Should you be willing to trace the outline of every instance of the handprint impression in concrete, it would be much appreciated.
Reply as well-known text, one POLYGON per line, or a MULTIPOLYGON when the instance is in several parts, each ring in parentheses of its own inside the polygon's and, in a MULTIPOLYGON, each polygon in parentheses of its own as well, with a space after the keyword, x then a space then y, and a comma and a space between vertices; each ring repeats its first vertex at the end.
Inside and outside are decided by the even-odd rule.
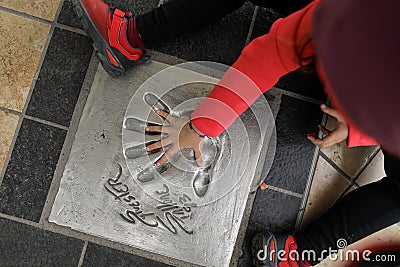
MULTIPOLYGON (((207 192, 212 180, 212 176, 216 161, 220 160, 221 152, 220 137, 205 139, 202 148, 202 156, 203 162, 202 166, 197 166, 194 155, 193 149, 185 149, 176 153, 165 163, 159 166, 154 164, 170 146, 148 152, 146 146, 160 140, 164 137, 164 134, 158 134, 158 139, 146 142, 138 145, 127 147, 124 152, 127 159, 134 160, 139 158, 148 157, 152 162, 151 166, 146 167, 136 175, 136 179, 142 183, 153 181, 172 166, 185 173, 187 177, 191 177, 193 190, 198 197, 203 197, 207 192), (158 155, 155 157, 151 158, 150 155, 158 155)), ((175 117, 188 117, 192 111, 178 112, 173 111, 169 106, 158 97, 151 93, 146 93, 143 98, 145 103, 150 106, 153 111, 162 110, 175 117)), ((145 140, 147 136, 154 136, 154 133, 146 132, 145 129, 147 125, 162 125, 151 122, 129 117, 125 119, 124 126, 126 130, 146 135, 145 140)))

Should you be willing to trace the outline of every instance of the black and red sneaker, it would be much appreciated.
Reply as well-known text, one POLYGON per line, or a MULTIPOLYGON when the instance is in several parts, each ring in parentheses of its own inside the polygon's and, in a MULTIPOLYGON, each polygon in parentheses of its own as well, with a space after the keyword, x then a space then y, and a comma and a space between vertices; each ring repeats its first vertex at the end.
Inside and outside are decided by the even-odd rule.
POLYGON ((132 17, 132 13, 128 12, 124 12, 118 9, 112 8, 108 5, 100 0, 73 0, 75 11, 80 19, 84 28, 93 41, 93 46, 96 51, 98 57, 106 71, 114 76, 119 76, 125 72, 130 67, 134 65, 137 61, 143 57, 145 53, 142 49, 133 47, 131 45, 128 41, 128 20, 132 17))
POLYGON ((275 234, 268 232, 264 233, 259 233, 254 236, 252 242, 252 250, 253 262, 254 266, 259 267, 300 267, 305 265, 298 263, 299 257, 297 251, 297 243, 293 236, 285 234, 275 234))

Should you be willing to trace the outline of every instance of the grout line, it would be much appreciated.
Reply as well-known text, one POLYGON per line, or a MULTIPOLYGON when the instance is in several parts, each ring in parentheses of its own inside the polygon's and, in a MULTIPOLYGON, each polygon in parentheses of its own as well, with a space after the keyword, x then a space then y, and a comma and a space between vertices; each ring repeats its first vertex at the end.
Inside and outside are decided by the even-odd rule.
POLYGON ((254 27, 255 23, 259 8, 259 6, 255 6, 255 7, 251 23, 250 25, 248 34, 245 42, 245 46, 246 46, 250 43, 253 32, 254 27))
POLYGON ((336 201, 337 201, 345 196, 348 192, 353 186, 351 184, 346 187, 346 188, 340 195, 337 199, 336 201))
POLYGON ((323 103, 325 102, 323 100, 319 100, 309 97, 304 96, 299 94, 288 91, 287 90, 276 87, 272 87, 281 92, 281 94, 289 96, 314 104, 319 105, 323 103))
POLYGON ((18 11, 11 9, 6 7, 0 6, 0 11, 6 12, 15 15, 25 18, 31 19, 45 24, 51 25, 52 23, 52 22, 46 19, 45 19, 31 15, 18 11))
MULTIPOLYGON (((320 148, 316 146, 314 153, 307 180, 306 186, 304 192, 304 197, 302 200, 297 218, 296 219, 295 228, 298 229, 301 227, 309 196, 313 180, 315 175, 315 171, 317 167, 319 156, 320 148)), ((324 113, 323 114, 321 122, 322 125, 326 126, 328 119, 328 114, 324 113)), ((322 138, 323 136, 323 132, 320 130, 317 137, 322 138)), ((329 106, 330 105, 330 101, 328 98, 325 103, 325 104, 329 106)))
MULTIPOLYGON (((39 119, 31 117, 26 115, 27 110, 37 81, 45 58, 47 54, 48 48, 54 32, 55 26, 55 21, 57 21, 58 17, 63 5, 63 0, 61 0, 55 15, 53 22, 50 22, 46 20, 40 19, 42 22, 44 21, 51 25, 48 35, 45 42, 43 46, 42 53, 38 63, 37 68, 30 87, 21 113, 18 113, 19 117, 20 117, 14 134, 12 142, 10 146, 0 178, 0 187, 4 177, 15 146, 16 141, 20 131, 22 124, 24 118, 28 118, 32 119, 32 118, 36 121, 47 124, 47 125, 56 126, 56 124, 39 119)), ((28 16, 21 12, 14 11, 9 9, 0 7, 0 10, 5 10, 11 13, 26 17, 32 18, 34 16, 28 16)), ((63 125, 60 127, 66 129, 63 125)), ((57 125, 59 129, 60 125, 57 125)))
POLYGON ((239 265, 238 263, 243 253, 242 249, 243 245, 246 241, 245 240, 252 210, 256 194, 255 192, 249 192, 246 202, 245 208, 242 217, 236 240, 230 260, 229 267, 238 267, 239 265))
MULTIPOLYGON (((34 76, 26 99, 24 105, 22 112, 18 114, 20 117, 13 138, 12 142, 10 145, 8 153, 6 157, 5 163, 2 170, 0 178, 0 187, 4 177, 13 151, 15 146, 16 140, 19 134, 23 120, 25 116, 32 94, 34 88, 37 80, 47 52, 54 30, 54 24, 50 28, 49 33, 46 39, 45 43, 43 47, 41 56, 37 66, 37 68, 34 76)), ((60 7, 59 7, 56 14, 55 21, 58 16, 58 12, 60 11, 60 7)), ((1 6, 0 10, 4 10, 1 6)), ((24 13, 18 12, 19 13, 23 14, 24 13)))
POLYGON ((65 130, 66 130, 70 129, 68 127, 42 119, 28 115, 24 115, 23 113, 9 109, 0 107, 0 111, 4 111, 3 112, 12 114, 20 117, 24 119, 26 118, 27 119, 42 123, 43 124, 44 124, 58 128, 65 130))
POLYGON ((295 224, 295 229, 299 229, 302 223, 309 195, 312 183, 317 165, 317 164, 319 157, 319 151, 320 151, 319 147, 316 147, 314 153, 312 161, 308 175, 307 180, 307 181, 303 196, 298 215, 297 216, 295 224))
POLYGON ((29 220, 16 217, 7 214, 1 213, 0 214, 0 218, 9 220, 20 223, 24 224, 38 228, 42 229, 42 227, 40 227, 39 223, 34 222, 29 220))
MULTIPOLYGON (((380 146, 379 148, 378 146, 371 155, 367 161, 360 169, 355 175, 352 179, 352 180, 357 186, 354 187, 356 188, 360 187, 356 181, 360 176, 366 168, 372 161, 377 155, 381 150, 380 146)), ((340 199, 345 196, 348 192, 353 186, 350 184, 343 192, 339 197, 338 199, 340 199)))
POLYGON ((45 44, 43 48, 42 54, 40 58, 36 73, 35 74, 29 91, 27 97, 25 101, 24 107, 22 111, 22 116, 25 116, 29 103, 31 99, 32 95, 34 89, 40 73, 45 57, 47 53, 50 42, 54 32, 54 25, 52 25, 49 31, 45 44))
POLYGON ((57 128, 58 128, 68 131, 69 128, 65 126, 61 125, 51 122, 38 118, 27 115, 23 116, 22 117, 24 118, 41 123, 47 125, 57 128))
POLYGON ((50 215, 52 207, 59 189, 59 187, 67 161, 68 161, 73 142, 75 138, 75 134, 78 128, 80 119, 84 108, 86 103, 86 100, 90 91, 99 63, 96 57, 95 52, 93 52, 81 89, 74 111, 73 115, 71 119, 70 126, 65 139, 58 161, 53 177, 42 212, 41 217, 39 223, 44 224, 50 215))
POLYGON ((78 263, 78 267, 82 267, 84 259, 88 245, 88 241, 85 241, 84 245, 82 249, 82 251, 79 262, 78 263))
POLYGON ((367 160, 360 168, 357 172, 352 178, 352 179, 355 183, 356 181, 360 176, 373 160, 381 150, 380 146, 376 147, 372 154, 371 154, 367 160))
POLYGON ((87 36, 87 34, 84 30, 67 25, 56 22, 55 21, 55 26, 61 29, 69 31, 86 36, 87 36))
POLYGON ((10 109, 6 108, 0 106, 0 111, 2 111, 6 113, 14 114, 15 115, 19 116, 23 113, 10 109))
POLYGON ((140 249, 113 241, 107 239, 101 238, 85 233, 74 230, 68 227, 58 225, 54 224, 46 224, 44 225, 24 219, 1 213, 0 214, 0 219, 5 219, 14 222, 19 223, 33 227, 40 230, 75 239, 90 243, 96 244, 100 246, 106 247, 126 253, 156 261, 163 263, 172 265, 176 260, 170 257, 163 256, 152 252, 140 249))
POLYGON ((22 117, 19 116, 18 122, 17 125, 11 144, 10 144, 8 152, 2 169, 0 175, 0 187, 1 187, 9 162, 11 158, 11 156, 15 146, 16 140, 22 124, 22 117))
POLYGON ((40 22, 49 25, 53 25, 56 27, 73 32, 83 35, 87 36, 86 32, 84 30, 60 23, 57 22, 58 16, 59 16, 59 12, 61 12, 62 6, 64 1, 61 1, 61 7, 58 11, 57 9, 56 15, 54 21, 52 21, 31 15, 18 11, 5 7, 0 6, 0 11, 1 11, 15 15, 25 18, 40 22))
POLYGON ((303 196, 303 195, 298 193, 287 190, 280 188, 269 185, 268 184, 268 188, 266 189, 270 189, 270 190, 282 193, 293 196, 298 198, 302 198, 303 196))
POLYGON ((329 158, 324 152, 320 151, 319 155, 323 158, 340 174, 350 183, 350 186, 359 187, 354 181, 352 181, 351 177, 348 175, 329 158))
POLYGON ((56 13, 52 22, 52 26, 53 25, 55 26, 59 17, 60 14, 63 6, 64 4, 64 0, 58 0, 60 1, 56 13))

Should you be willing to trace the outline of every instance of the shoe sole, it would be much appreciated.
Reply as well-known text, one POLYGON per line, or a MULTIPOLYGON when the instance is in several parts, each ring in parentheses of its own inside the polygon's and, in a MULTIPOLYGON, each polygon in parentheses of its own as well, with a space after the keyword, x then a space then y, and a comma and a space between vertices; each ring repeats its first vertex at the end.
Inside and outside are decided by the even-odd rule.
POLYGON ((84 7, 81 2, 82 1, 76 0, 72 0, 74 7, 75 12, 80 20, 84 29, 89 36, 93 41, 93 47, 96 52, 96 54, 103 67, 108 73, 114 77, 117 77, 121 75, 125 72, 125 69, 114 53, 112 48, 106 42, 101 34, 99 33, 94 24, 88 15, 84 7), (112 64, 107 54, 107 51, 113 56, 120 66, 118 67, 112 64))

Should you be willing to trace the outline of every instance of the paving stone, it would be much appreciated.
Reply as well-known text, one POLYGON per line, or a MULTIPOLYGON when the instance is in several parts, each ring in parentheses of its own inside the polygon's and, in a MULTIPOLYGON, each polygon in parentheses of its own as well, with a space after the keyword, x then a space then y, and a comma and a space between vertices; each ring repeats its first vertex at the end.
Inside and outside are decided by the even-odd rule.
POLYGON ((282 77, 277 83, 276 87, 295 93, 305 96, 310 97, 317 100, 321 100, 323 103, 327 99, 327 95, 326 95, 323 87, 318 77, 315 73, 306 73, 301 70, 297 70, 282 77))
MULTIPOLYGON (((86 233, 191 263, 207 266, 226 266, 230 259, 244 210, 252 178, 259 170, 255 169, 259 153, 258 126, 251 112, 246 112, 240 117, 249 135, 237 131, 235 122, 228 131, 231 142, 244 145, 230 147, 220 158, 219 170, 225 169, 220 176, 213 176, 213 184, 207 190, 207 203, 201 205, 206 198, 199 197, 193 188, 193 179, 189 178, 190 173, 183 173, 177 168, 167 170, 161 175, 174 175, 144 183, 136 180, 136 175, 151 159, 146 157, 126 161, 122 144, 133 144, 130 138, 134 132, 127 132, 125 128, 121 131, 125 115, 142 119, 146 119, 150 110, 148 105, 143 102, 144 96, 151 92, 158 96, 163 96, 164 101, 172 108, 186 100, 206 95, 212 87, 209 83, 216 80, 210 78, 202 82, 204 75, 196 75, 193 71, 187 72, 182 69, 172 69, 161 63, 153 61, 131 70, 125 75, 116 79, 109 76, 99 67, 81 120, 50 216, 49 221, 86 233), (193 201, 189 210, 191 214, 176 220, 163 210, 156 195, 164 190, 166 185, 173 202, 177 196, 186 196, 193 201), (130 195, 134 197, 146 218, 127 220, 124 213, 130 214, 130 207, 116 199, 109 183, 117 174, 121 179, 121 183, 126 183, 130 195), (229 180, 228 184, 236 185, 233 191, 226 187, 228 179, 235 179, 239 177, 234 173, 243 173, 238 182, 229 180), (197 81, 193 86, 176 86, 190 81, 197 81), (149 84, 143 86, 143 82, 152 76, 149 84), (234 168, 224 164, 232 161, 234 168), (214 202, 214 192, 219 200, 214 202), (167 186, 164 181, 172 181, 167 186), (246 161, 235 160, 240 157, 246 161), (163 69, 158 75, 152 75, 163 69), (172 88, 168 94, 164 92, 172 88), (230 192, 224 193, 225 188, 230 192)), ((253 109, 255 114, 267 116, 261 101, 256 102, 253 109)))
POLYGON ((386 176, 386 174, 384 168, 384 155, 382 151, 380 151, 366 168, 361 174, 356 181, 360 186, 362 186, 379 180, 386 176))
POLYGON ((22 112, 34 77, 41 57, 50 28, 50 26, 43 23, 6 12, 0 10, 0 34, 1 32, 0 45, 1 49, 0 52, 0 106, 9 109, 22 112))
POLYGON ((251 241, 254 235, 260 232, 267 231, 289 233, 293 231, 301 203, 301 199, 296 197, 267 189, 263 191, 258 190, 253 206, 249 221, 249 223, 243 243, 242 250, 243 254, 239 260, 238 267, 244 267, 253 266, 251 262, 251 241))
POLYGON ((7 157, 9 152, 10 146, 14 137, 17 126, 18 125, 19 117, 16 115, 0 111, 0 166, 0 174, 2 171, 7 157))
POLYGON ((280 15, 273 10, 268 8, 263 7, 259 7, 254 25, 254 26, 251 39, 253 40, 254 39, 258 37, 268 33, 274 21, 275 21, 280 18, 280 15))
POLYGON ((58 160, 64 141, 66 135, 66 131, 26 119, 24 119, 9 163, 2 183, 0 189, 0 212, 21 218, 37 222, 39 221, 48 192, 58 160))
MULTIPOLYGON (((355 147, 349 148, 346 141, 340 143, 328 148, 321 149, 322 152, 333 162, 351 178, 367 163, 377 148, 376 146, 355 147)), ((333 131, 336 127, 337 120, 333 117, 329 117, 326 128, 333 131)))
POLYGON ((53 35, 47 52, 36 84, 28 107, 27 114, 36 117, 68 127, 77 101, 90 60, 92 52, 91 40, 88 37, 68 31, 56 28, 53 35))
POLYGON ((79 261, 84 242, 79 240, 39 229, 35 227, 20 223, 0 218, 0 252, 1 266, 9 267, 14 266, 49 266, 76 267, 79 261))
POLYGON ((196 31, 191 32, 173 40, 171 40, 156 49, 157 51, 190 61, 197 61, 201 60, 208 61, 212 61, 222 63, 229 65, 233 64, 234 62, 240 54, 242 49, 244 48, 255 6, 251 2, 246 2, 240 9, 228 15, 221 20, 196 31))
POLYGON ((59 15, 58 18, 57 22, 62 24, 70 26, 81 29, 83 28, 73 8, 73 5, 71 0, 64 0, 63 6, 59 15))
MULTIPOLYGON (((282 77, 275 86, 282 89, 295 93, 316 99, 318 100, 325 101, 327 96, 326 95, 323 87, 316 73, 307 73, 301 70, 299 70, 288 74, 282 77)), ((258 11, 252 35, 252 39, 268 33, 270 28, 274 21, 278 19, 280 15, 271 9, 260 7, 258 11)))
POLYGON ((58 0, 36 0, 28 1, 4 0, 0 0, 0 6, 8 8, 27 14, 34 16, 51 21, 53 21, 57 11, 60 1, 58 0))
POLYGON ((137 15, 146 13, 157 7, 160 1, 158 0, 105 0, 106 3, 113 7, 115 7, 124 11, 128 11, 132 12, 137 15))
POLYGON ((131 254, 105 247, 100 246, 95 244, 89 243, 86 252, 83 263, 82 267, 90 267, 94 266, 99 267, 117 266, 122 267, 144 267, 142 266, 151 267, 167 267, 171 265, 169 265, 154 261, 146 258, 131 254))
MULTIPOLYGON (((127 1, 115 0, 107 0, 105 2, 124 11, 134 11, 135 14, 142 14, 149 11, 154 8, 158 6, 159 1, 157 0, 144 1, 144 0, 140 1, 132 0, 127 1)), ((70 0, 65 0, 62 9, 58 18, 58 23, 64 24, 70 26, 77 28, 82 29, 82 26, 74 11, 72 1, 70 0)))
POLYGON ((329 209, 336 201, 346 189, 350 183, 326 161, 321 157, 319 157, 311 186, 305 211, 302 221, 302 228, 319 217, 329 209))
POLYGON ((322 114, 318 106, 304 101, 283 95, 281 102, 281 107, 276 121, 277 137, 277 145, 274 162, 270 171, 265 180, 267 184, 301 194, 303 194, 307 180, 308 174, 312 163, 312 159, 315 151, 315 147, 306 137, 308 133, 318 132, 317 125, 321 122, 322 114))

